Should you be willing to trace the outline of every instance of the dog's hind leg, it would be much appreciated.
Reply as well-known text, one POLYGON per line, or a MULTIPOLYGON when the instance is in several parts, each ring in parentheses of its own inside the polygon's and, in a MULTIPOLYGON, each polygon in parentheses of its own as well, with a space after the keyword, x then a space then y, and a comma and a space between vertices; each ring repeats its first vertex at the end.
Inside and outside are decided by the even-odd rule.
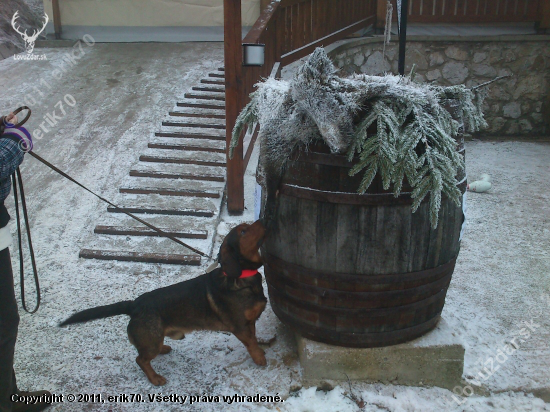
POLYGON ((166 384, 166 379, 154 371, 150 362, 162 352, 164 337, 162 323, 159 317, 154 315, 144 315, 131 318, 128 327, 128 334, 130 342, 136 347, 139 355, 136 359, 137 363, 143 371, 151 383, 156 386, 160 386, 166 384))

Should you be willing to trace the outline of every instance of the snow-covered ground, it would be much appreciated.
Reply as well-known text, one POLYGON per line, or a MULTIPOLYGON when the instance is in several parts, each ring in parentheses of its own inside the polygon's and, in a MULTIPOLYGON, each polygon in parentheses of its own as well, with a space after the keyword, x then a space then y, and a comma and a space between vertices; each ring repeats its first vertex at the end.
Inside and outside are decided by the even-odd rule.
MULTIPOLYGON (((465 384, 456 391, 473 396, 453 400, 451 391, 438 388, 416 388, 355 382, 323 387, 328 391, 301 388, 300 369, 292 333, 281 324, 268 306, 256 326, 268 360, 267 368, 255 366, 241 343, 230 334, 196 331, 181 341, 169 342, 174 351, 153 361, 155 368, 169 380, 163 388, 152 387, 135 362, 136 351, 126 339, 126 317, 117 317, 59 329, 57 323, 77 310, 137 297, 141 293, 200 275, 210 262, 203 261, 202 268, 83 260, 77 257, 95 225, 106 212, 103 204, 30 158, 25 159, 23 172, 43 295, 42 307, 36 315, 21 314, 15 369, 21 389, 47 389, 57 394, 102 394, 105 400, 108 395, 141 394, 145 403, 57 403, 52 411, 110 410, 115 411, 220 410, 347 411, 549 411, 550 406, 526 391, 549 398, 550 376, 550 323, 546 314, 550 309, 550 196, 548 192, 550 145, 542 143, 488 142, 467 142, 467 165, 470 178, 487 172, 493 177, 493 190, 484 194, 469 193, 469 221, 443 315, 466 346, 465 384), (278 403, 217 403, 199 402, 183 407, 178 402, 149 402, 148 394, 208 395, 279 395, 286 401, 278 403), (506 341, 518 334, 518 348, 505 358, 496 358, 506 341), (490 378, 483 368, 491 357, 496 371, 490 378)), ((4 113, 31 94, 42 103, 34 105, 34 121, 40 123, 68 93, 78 102, 55 128, 36 143, 37 152, 95 190, 111 199, 167 111, 207 72, 221 64, 222 44, 196 44, 164 45, 145 44, 139 45, 93 45, 73 67, 62 61, 68 49, 43 49, 49 60, 41 62, 19 62, 9 59, 0 62, 0 77, 5 85, 0 98, 0 110, 4 113), (60 81, 53 76, 53 69, 63 66, 67 69, 60 81)), ((223 209, 214 251, 231 227, 242 221, 253 221, 254 197, 254 167, 250 167, 246 175, 246 209, 242 217, 229 216, 223 209)), ((32 301, 32 286, 27 285, 28 300, 32 301)), ((13 250, 15 269, 18 255, 13 250)))

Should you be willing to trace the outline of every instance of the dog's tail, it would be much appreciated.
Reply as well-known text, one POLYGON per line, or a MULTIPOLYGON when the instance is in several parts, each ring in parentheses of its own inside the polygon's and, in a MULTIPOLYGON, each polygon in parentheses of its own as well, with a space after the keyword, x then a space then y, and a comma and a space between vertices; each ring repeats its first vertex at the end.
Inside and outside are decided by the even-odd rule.
POLYGON ((70 324, 87 322, 92 320, 104 318, 123 314, 130 315, 131 312, 134 306, 133 301, 124 301, 113 304, 88 309, 76 313, 58 325, 62 327, 70 324))

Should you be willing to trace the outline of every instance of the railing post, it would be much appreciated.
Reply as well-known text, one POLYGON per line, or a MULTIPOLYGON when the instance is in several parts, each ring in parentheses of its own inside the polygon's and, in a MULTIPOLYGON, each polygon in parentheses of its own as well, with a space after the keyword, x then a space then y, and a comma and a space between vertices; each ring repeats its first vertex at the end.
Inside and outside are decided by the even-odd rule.
POLYGON ((229 159, 229 148, 232 132, 237 117, 243 106, 243 77, 242 54, 242 32, 241 9, 241 0, 224 0, 224 51, 225 81, 226 143, 227 175, 227 200, 228 212, 233 215, 240 214, 244 211, 244 182, 243 159, 243 140, 241 135, 239 145, 235 148, 233 159, 229 159))
POLYGON ((541 0, 540 9, 541 7, 540 14, 540 20, 538 23, 538 30, 548 32, 550 28, 550 0, 541 0))
POLYGON ((384 31, 385 27, 386 20, 387 4, 387 0, 376 0, 376 14, 375 29, 377 33, 381 33, 384 31))
POLYGON ((59 1, 57 0, 52 0, 53 18, 55 37, 55 39, 61 39, 61 35, 62 29, 60 12, 59 1))

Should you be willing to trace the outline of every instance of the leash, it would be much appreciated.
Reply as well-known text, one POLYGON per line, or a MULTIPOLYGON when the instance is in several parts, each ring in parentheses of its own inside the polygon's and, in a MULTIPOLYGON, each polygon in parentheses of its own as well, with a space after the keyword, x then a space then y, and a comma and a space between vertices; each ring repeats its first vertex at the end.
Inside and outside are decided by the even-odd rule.
POLYGON ((189 249, 203 257, 209 258, 211 257, 198 250, 190 246, 173 236, 165 232, 144 220, 139 218, 131 213, 125 211, 115 204, 97 194, 61 170, 32 151, 27 153, 51 169, 82 188, 119 211, 134 219, 165 237, 189 249))
MULTIPOLYGON (((38 275, 29 222, 26 201, 21 173, 18 167, 11 177, 15 203, 16 219, 18 238, 20 269, 20 278, 21 300, 23 309, 30 314, 36 313, 39 308, 41 300, 41 295, 38 275), (19 192, 20 194, 21 205, 25 222, 28 243, 36 291, 36 306, 32 311, 28 309, 25 297, 25 287, 24 264, 21 218, 19 206, 19 192)), ((31 113, 31 109, 26 106, 22 106, 14 111, 13 116, 19 113, 23 110, 27 110, 28 112, 23 120, 16 124, 12 124, 6 121, 4 116, 0 118, 0 135, 3 135, 5 129, 21 131, 19 128, 25 124, 30 117, 31 113)), ((32 148, 32 142, 29 136, 18 134, 19 137, 9 136, 10 139, 18 142, 20 148, 24 151, 26 151, 32 148)))
POLYGON ((21 298, 23 309, 30 314, 37 312, 41 301, 41 294, 34 251, 33 248, 29 222, 25 197, 23 183, 19 166, 15 173, 11 176, 15 203, 16 218, 18 235, 19 256, 20 264, 20 278, 21 298), (24 263, 22 243, 21 218, 19 208, 19 203, 18 186, 21 197, 21 203, 26 230, 29 249, 36 291, 36 307, 31 312, 27 307, 25 297, 24 263))

